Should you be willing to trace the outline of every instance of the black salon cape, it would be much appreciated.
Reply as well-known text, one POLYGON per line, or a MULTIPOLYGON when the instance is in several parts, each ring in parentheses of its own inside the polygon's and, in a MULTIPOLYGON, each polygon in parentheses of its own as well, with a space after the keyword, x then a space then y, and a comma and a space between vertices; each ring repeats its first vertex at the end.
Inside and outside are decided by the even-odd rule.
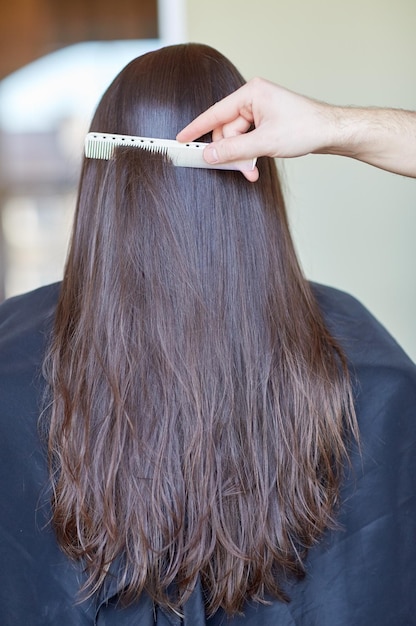
POLYGON ((0 626, 149 626, 158 625, 215 626, 222 624, 254 626, 401 626, 416 624, 416 368, 382 326, 352 297, 331 288, 313 285, 330 330, 346 350, 355 384, 362 450, 352 454, 352 469, 347 471, 342 491, 343 497, 339 519, 341 530, 330 532, 308 554, 306 579, 288 585, 291 602, 287 604, 275 601, 267 606, 252 603, 245 606, 244 616, 227 621, 222 611, 209 620, 205 616, 201 589, 197 587, 185 608, 183 620, 154 606, 145 594, 137 604, 123 609, 117 607, 117 587, 114 578, 98 596, 79 604, 78 590, 84 579, 81 566, 70 561, 59 549, 49 524, 49 497, 45 489, 48 479, 45 455, 37 431, 42 385, 40 370, 47 332, 53 316, 60 285, 53 285, 7 301, 0 306, 0 595, 0 626))

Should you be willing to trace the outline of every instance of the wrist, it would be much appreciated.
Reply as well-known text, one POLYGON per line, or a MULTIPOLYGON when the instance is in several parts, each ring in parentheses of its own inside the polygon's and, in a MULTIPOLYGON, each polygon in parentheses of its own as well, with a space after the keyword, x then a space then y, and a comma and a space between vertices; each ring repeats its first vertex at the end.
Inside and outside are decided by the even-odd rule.
POLYGON ((323 126, 322 141, 322 147, 314 152, 321 154, 328 154, 360 158, 360 153, 365 147, 371 133, 367 122, 363 117, 363 109, 322 104, 321 117, 323 126))

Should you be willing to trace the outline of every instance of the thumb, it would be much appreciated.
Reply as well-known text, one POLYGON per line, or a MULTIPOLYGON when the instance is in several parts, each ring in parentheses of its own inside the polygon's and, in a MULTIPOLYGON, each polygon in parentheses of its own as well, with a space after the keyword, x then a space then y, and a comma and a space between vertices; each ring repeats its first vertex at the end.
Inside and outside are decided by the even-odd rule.
POLYGON ((255 130, 251 132, 221 139, 217 141, 210 143, 204 150, 203 156, 206 161, 211 164, 229 162, 240 160, 247 160, 252 159, 261 155, 261 149, 257 144, 255 134, 255 130))

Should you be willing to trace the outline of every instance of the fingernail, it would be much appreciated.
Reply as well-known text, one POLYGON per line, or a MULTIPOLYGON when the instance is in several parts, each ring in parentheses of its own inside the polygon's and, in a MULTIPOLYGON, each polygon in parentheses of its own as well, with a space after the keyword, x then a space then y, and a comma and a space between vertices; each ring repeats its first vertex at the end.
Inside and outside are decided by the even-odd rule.
POLYGON ((219 159, 217 151, 214 147, 206 147, 204 151, 204 157, 207 162, 211 163, 215 163, 219 161, 219 159))

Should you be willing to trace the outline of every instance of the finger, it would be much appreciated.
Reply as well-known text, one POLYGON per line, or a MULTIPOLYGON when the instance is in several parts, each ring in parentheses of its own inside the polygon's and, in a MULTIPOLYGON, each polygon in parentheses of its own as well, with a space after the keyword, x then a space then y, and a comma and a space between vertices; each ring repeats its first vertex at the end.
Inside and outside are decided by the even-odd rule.
POLYGON ((211 131, 215 128, 219 127, 238 118, 240 114, 241 109, 245 107, 250 108, 247 101, 248 95, 247 85, 244 85, 233 93, 213 105, 195 119, 177 134, 177 140, 183 142, 192 141, 211 131))
POLYGON ((254 167, 254 169, 249 171, 242 171, 242 173, 246 179, 250 182, 255 182, 258 180, 259 176, 259 172, 257 167, 254 167))
POLYGON ((212 140, 213 142, 217 142, 221 140, 224 136, 222 127, 216 127, 218 128, 214 128, 212 132, 212 140))
MULTIPOLYGON (((244 116, 239 115, 239 117, 230 122, 223 125, 221 129, 223 138, 231 137, 245 133, 250 128, 251 124, 244 116)), ((213 141, 218 141, 214 138, 213 136, 213 141)))
POLYGON ((222 126, 214 128, 212 132, 212 142, 217 142, 224 138, 232 137, 246 132, 250 128, 250 123, 243 117, 239 116, 236 120, 222 126))
POLYGON ((230 137, 226 137, 217 141, 213 142, 206 147, 203 154, 205 159, 208 163, 222 163, 231 161, 252 159, 256 157, 263 156, 268 154, 264 147, 266 143, 262 139, 262 134, 255 130, 250 132, 230 137))

